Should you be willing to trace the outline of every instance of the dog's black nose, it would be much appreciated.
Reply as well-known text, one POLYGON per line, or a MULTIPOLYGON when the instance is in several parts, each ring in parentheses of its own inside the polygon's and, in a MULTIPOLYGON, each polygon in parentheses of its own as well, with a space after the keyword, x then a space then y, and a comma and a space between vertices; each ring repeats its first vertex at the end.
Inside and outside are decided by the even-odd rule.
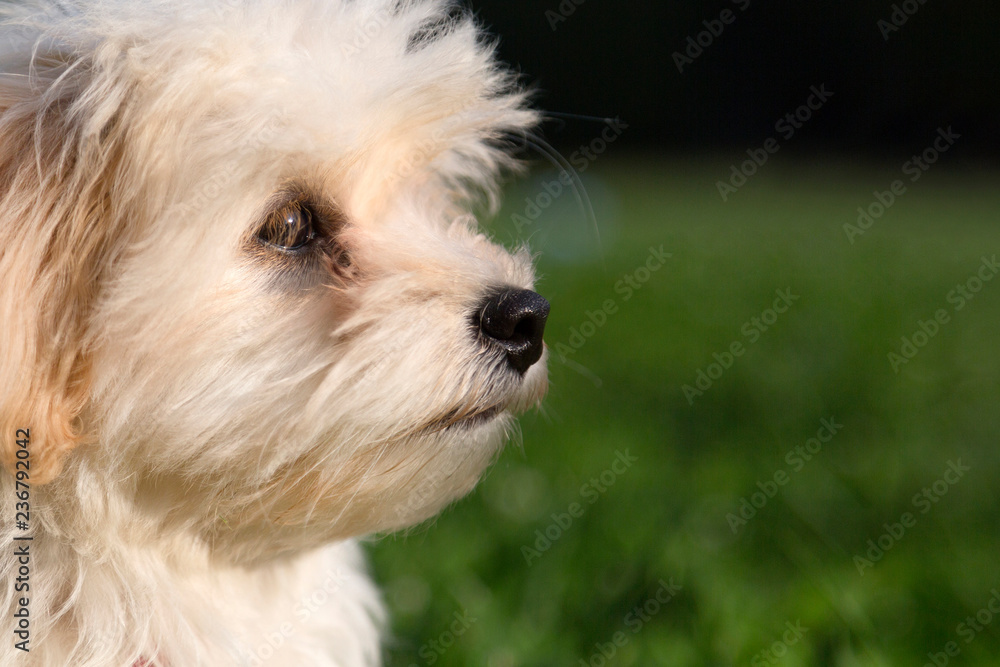
POLYGON ((508 361, 514 369, 523 374, 540 359, 543 349, 543 332, 550 308, 548 301, 538 294, 529 290, 506 288, 488 297, 482 304, 479 310, 479 330, 484 337, 505 351, 508 361))

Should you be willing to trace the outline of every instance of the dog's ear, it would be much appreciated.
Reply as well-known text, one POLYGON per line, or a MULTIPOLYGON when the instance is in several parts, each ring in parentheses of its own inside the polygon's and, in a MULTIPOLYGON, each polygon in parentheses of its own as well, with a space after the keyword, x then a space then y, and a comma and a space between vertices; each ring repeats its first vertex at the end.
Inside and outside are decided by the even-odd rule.
POLYGON ((110 198, 112 173, 120 159, 113 112, 88 110, 84 97, 90 75, 85 66, 56 56, 43 58, 36 55, 30 68, 22 73, 0 73, 0 461, 11 473, 16 469, 18 429, 30 432, 29 459, 31 483, 44 484, 59 475, 65 456, 87 436, 79 418, 87 403, 89 379, 87 347, 88 319, 115 247, 110 198))

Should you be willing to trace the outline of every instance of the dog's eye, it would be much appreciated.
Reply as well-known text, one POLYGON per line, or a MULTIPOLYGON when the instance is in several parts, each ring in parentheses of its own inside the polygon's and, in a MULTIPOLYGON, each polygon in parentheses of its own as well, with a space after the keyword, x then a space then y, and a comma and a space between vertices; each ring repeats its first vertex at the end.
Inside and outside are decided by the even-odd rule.
POLYGON ((293 202, 273 212, 258 231, 257 236, 258 240, 267 245, 286 251, 295 251, 303 248, 313 241, 316 235, 315 226, 315 215, 309 207, 299 202, 293 202))

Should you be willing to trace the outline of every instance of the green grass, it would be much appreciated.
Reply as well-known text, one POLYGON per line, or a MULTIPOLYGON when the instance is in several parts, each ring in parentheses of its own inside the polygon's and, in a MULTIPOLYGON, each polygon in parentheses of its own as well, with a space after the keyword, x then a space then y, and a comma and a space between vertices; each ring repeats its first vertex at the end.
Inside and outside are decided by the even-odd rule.
POLYGON ((562 196, 517 235, 509 218, 541 191, 539 178, 514 188, 491 231, 505 244, 526 237, 539 252, 540 291, 553 303, 545 340, 553 350, 610 298, 618 311, 563 363, 554 353, 550 361, 551 390, 541 411, 522 418, 523 447, 510 446, 476 491, 426 528, 380 540, 370 549, 393 616, 389 665, 603 665, 597 644, 624 642, 607 665, 922 665, 953 640, 961 651, 951 665, 1000 665, 1000 616, 971 638, 957 626, 985 606, 1000 583, 1000 511, 994 484, 1000 477, 1000 339, 1000 280, 989 283, 957 313, 947 294, 978 271, 983 255, 1000 254, 1000 195, 995 175, 951 173, 942 165, 921 178, 866 234, 849 243, 843 226, 900 172, 770 163, 725 204, 713 184, 728 173, 728 163, 669 164, 607 161, 584 174, 603 233, 598 246, 572 196, 562 196), (909 363, 894 372, 887 357, 940 308, 951 317, 909 363), (738 340, 746 351, 691 405, 682 388, 738 340), (781 470, 788 481, 735 535, 726 516, 781 470), (854 559, 907 511, 916 522, 861 576, 854 559), (627 300, 614 287, 661 245, 673 257, 627 300), (575 502, 583 512, 530 566, 521 551, 575 502), (912 499, 958 460, 970 468, 925 515, 912 499), (740 330, 772 305, 778 289, 789 289, 800 298, 752 343, 740 330), (797 471, 786 460, 787 452, 805 444, 830 417, 844 427, 797 471), (627 450, 636 460, 602 493, 580 488, 627 450), (683 588, 642 623, 629 614, 671 580, 683 588), (781 640, 789 622, 808 629, 778 658, 758 655, 781 640), (451 643, 455 613, 469 614, 451 643))

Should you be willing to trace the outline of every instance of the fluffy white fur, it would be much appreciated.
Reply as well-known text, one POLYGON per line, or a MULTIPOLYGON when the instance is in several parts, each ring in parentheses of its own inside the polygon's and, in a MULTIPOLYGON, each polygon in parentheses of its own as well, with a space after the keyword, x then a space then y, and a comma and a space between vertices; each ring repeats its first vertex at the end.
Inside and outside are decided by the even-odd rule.
POLYGON ((478 232, 469 206, 495 198, 499 173, 514 165, 503 139, 526 132, 536 120, 510 75, 498 67, 472 20, 440 0, 91 0, 4 4, 0 43, 0 449, 5 469, 0 474, 0 606, 3 612, 0 664, 87 667, 271 665, 378 665, 383 611, 353 537, 420 523, 471 489, 508 435, 514 413, 540 400, 546 385, 544 362, 522 376, 506 370, 503 356, 470 333, 470 316, 490 288, 507 285, 530 290, 534 277, 526 249, 510 254, 478 232), (261 220, 278 195, 302 191, 330 208, 337 227, 329 253, 306 269, 253 242, 261 220), (13 513, 16 429, 31 429, 31 653, 15 650, 10 625, 16 604, 13 513), (467 419, 493 408, 493 418, 467 419))

